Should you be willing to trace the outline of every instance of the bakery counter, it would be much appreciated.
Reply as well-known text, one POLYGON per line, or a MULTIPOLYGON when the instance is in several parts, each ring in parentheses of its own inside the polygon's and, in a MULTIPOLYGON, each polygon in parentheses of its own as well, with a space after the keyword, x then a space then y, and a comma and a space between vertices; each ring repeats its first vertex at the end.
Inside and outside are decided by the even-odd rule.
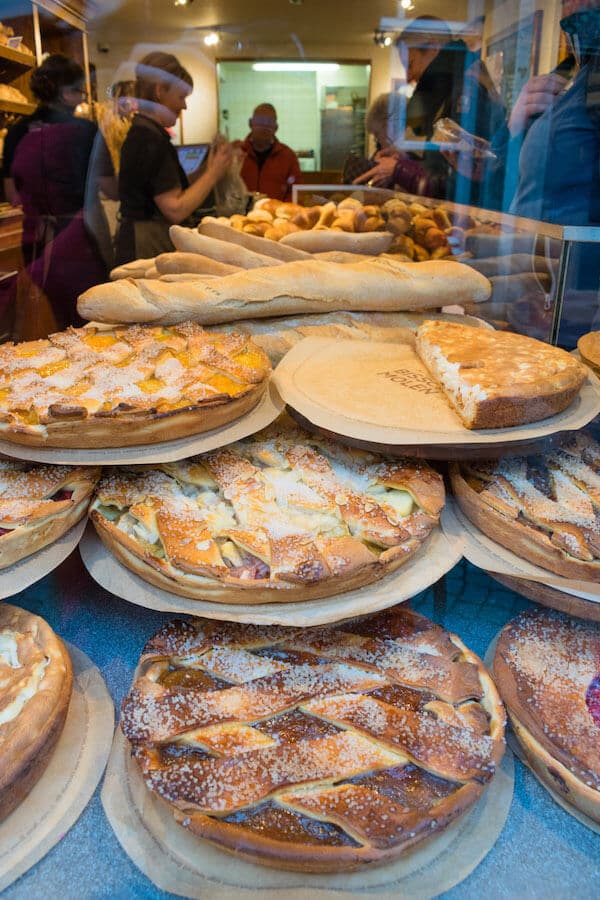
MULTIPOLYGON (((600 872, 599 837, 558 807, 529 771, 517 759, 514 796, 508 819, 495 847, 468 878, 444 896, 455 898, 571 897, 588 898, 595 896, 600 872)), ((102 672, 117 708, 129 687, 143 643, 171 616, 128 604, 105 592, 90 578, 76 551, 53 573, 9 601, 44 617, 57 632, 89 655, 102 672)), ((50 853, 3 893, 7 899, 47 895, 68 898, 154 898, 170 896, 157 889, 142 875, 122 849, 105 818, 98 788, 81 818, 50 853)), ((463 561, 440 583, 413 599, 413 608, 456 633, 481 657, 500 627, 520 611, 533 605, 463 561)), ((385 896, 372 890, 366 896, 385 896)))

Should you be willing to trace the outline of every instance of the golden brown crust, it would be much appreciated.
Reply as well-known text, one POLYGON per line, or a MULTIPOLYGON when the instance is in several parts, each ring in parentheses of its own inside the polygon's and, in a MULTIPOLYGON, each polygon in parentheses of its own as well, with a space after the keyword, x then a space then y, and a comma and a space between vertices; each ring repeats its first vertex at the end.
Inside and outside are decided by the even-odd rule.
POLYGON ((148 788, 167 804, 178 822, 203 838, 239 856, 274 867, 311 872, 341 871, 385 863, 442 831, 475 803, 496 771, 503 755, 504 710, 492 681, 480 661, 456 637, 402 606, 379 614, 333 626, 301 629, 249 626, 196 619, 168 623, 149 641, 142 655, 143 670, 123 704, 121 724, 148 788), (457 700, 447 698, 449 682, 457 700))
POLYGON ((471 429, 512 427, 547 418, 564 410, 573 402, 586 378, 585 368, 569 354, 558 348, 519 334, 474 329, 461 324, 431 320, 418 327, 416 348, 420 357, 440 386, 466 426, 471 429))
POLYGON ((72 688, 72 668, 67 650, 44 620, 30 613, 3 603, 0 607, 0 634, 4 639, 4 654, 0 651, 0 667, 3 671, 4 683, 0 695, 0 821, 7 817, 25 797, 44 772, 62 731, 68 710, 72 688), (13 718, 9 712, 10 704, 17 701, 24 686, 23 679, 33 674, 37 679, 37 689, 13 718), (39 678, 34 673, 43 669, 39 678), (10 641, 10 650, 6 650, 7 641, 10 641), (10 665, 18 660, 19 666, 10 665))
POLYGON ((4 569, 59 539, 86 514, 93 491, 100 475, 99 467, 78 467, 34 465, 16 461, 0 460, 0 570, 4 569))
MULTIPOLYGON (((579 434, 571 444, 573 454, 560 449, 534 459, 538 465, 544 459, 551 472, 558 471, 563 491, 560 500, 553 501, 526 480, 527 458, 516 457, 491 463, 450 464, 450 477, 453 492, 462 511, 483 533, 516 554, 532 563, 566 578, 594 582, 600 579, 600 548, 597 544, 597 506, 593 488, 589 487, 592 496, 585 502, 585 485, 581 480, 587 468, 578 467, 584 460, 585 453, 596 443, 579 434), (564 485, 571 493, 570 499, 564 485), (584 502, 587 508, 582 512, 584 502)), ((592 480, 594 473, 590 467, 587 477, 592 480)))
POLYGON ((417 552, 436 525, 445 499, 442 478, 426 465, 407 460, 389 460, 310 436, 284 418, 259 434, 212 453, 144 470, 105 470, 92 505, 91 518, 104 544, 127 566, 154 585, 185 597, 231 603, 287 602, 322 598, 361 587, 390 574, 417 552))
POLYGON ((600 331, 595 331, 584 335, 578 339, 577 346, 580 354, 583 361, 588 365, 597 373, 600 368, 600 331))
POLYGON ((93 327, 52 334, 48 339, 15 345, 6 343, 0 350, 0 436, 23 445, 74 448, 129 446, 174 439, 219 428, 253 408, 265 391, 271 368, 267 355, 243 335, 207 333, 194 323, 184 323, 176 328, 148 327, 120 327, 101 331, 93 327))
POLYGON ((498 640, 493 663, 494 677, 507 708, 517 737, 533 770, 550 789, 595 821, 600 823, 600 625, 581 621, 556 612, 537 610, 522 614, 504 628, 498 640))

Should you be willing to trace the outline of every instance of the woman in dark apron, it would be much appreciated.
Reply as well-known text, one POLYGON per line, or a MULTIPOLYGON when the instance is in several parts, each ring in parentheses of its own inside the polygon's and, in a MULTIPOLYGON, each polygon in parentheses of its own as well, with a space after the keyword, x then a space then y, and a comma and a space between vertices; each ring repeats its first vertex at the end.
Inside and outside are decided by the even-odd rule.
POLYGON ((216 146, 209 155, 206 166, 193 174, 189 183, 167 129, 174 126, 181 112, 186 109, 186 99, 192 91, 192 77, 173 55, 157 51, 146 55, 136 67, 136 95, 138 110, 122 148, 119 174, 120 220, 116 248, 116 261, 118 265, 140 258, 150 258, 160 253, 174 249, 169 237, 169 226, 182 222, 201 205, 209 205, 210 195, 216 183, 228 169, 232 159, 232 148, 227 142, 216 146))

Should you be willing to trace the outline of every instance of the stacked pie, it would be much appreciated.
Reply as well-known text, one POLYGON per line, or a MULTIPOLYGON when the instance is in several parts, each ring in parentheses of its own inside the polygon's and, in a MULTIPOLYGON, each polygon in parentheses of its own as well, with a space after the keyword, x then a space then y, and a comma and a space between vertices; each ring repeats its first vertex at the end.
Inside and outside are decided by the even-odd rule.
POLYGON ((62 642, 44 620, 24 610, 2 603, 0 607, 0 821, 7 817, 26 796, 41 776, 49 762, 64 725, 72 690, 72 672, 70 658, 62 642))
POLYGON ((0 346, 0 437, 13 442, 38 446, 74 448, 129 446, 178 438, 223 426, 252 408, 264 392, 271 369, 267 356, 244 335, 207 333, 197 324, 184 323, 174 328, 132 326, 98 330, 95 326, 52 334, 48 339, 0 346))
POLYGON ((123 564, 151 583, 174 593, 194 598, 237 603, 283 602, 324 597, 366 585, 397 569, 417 552, 436 524, 445 499, 442 477, 425 463, 399 459, 391 460, 308 435, 284 417, 263 432, 214 452, 154 467, 105 469, 91 507, 91 518, 103 542, 123 564))
POLYGON ((100 472, 100 468, 34 464, 8 459, 0 459, 0 571, 56 541, 85 515, 100 472))
POLYGON ((493 664, 494 678, 507 708, 517 738, 532 768, 546 786, 595 822, 600 823, 600 624, 582 621, 550 610, 537 610, 521 614, 504 628, 498 641, 493 664))
POLYGON ((178 823, 234 854, 277 867, 319 872, 336 871, 385 862, 444 829, 476 802, 494 775, 503 754, 504 712, 495 688, 482 663, 455 636, 407 609, 399 607, 373 616, 326 627, 300 629, 238 625, 198 619, 170 622, 147 643, 142 655, 140 674, 123 704, 121 726, 148 788, 169 806, 178 823))
POLYGON ((456 498, 465 515, 485 534, 526 560, 567 578, 596 582, 600 581, 600 445, 587 432, 578 432, 560 449, 541 455, 525 457, 509 457, 496 461, 467 462, 451 465, 451 483, 456 498))

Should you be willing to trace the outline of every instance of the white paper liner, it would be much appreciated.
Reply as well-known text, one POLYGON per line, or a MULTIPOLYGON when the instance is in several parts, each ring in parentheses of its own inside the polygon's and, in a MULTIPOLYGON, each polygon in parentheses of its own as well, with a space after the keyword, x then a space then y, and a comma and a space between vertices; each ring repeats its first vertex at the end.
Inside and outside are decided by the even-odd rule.
POLYGON ((272 423, 282 411, 285 405, 271 381, 268 387, 257 404, 251 411, 230 423, 217 429, 174 440, 121 448, 67 449, 26 446, 0 439, 0 453, 15 458, 40 462, 74 465, 96 464, 109 465, 121 465, 155 463, 176 461, 197 454, 214 450, 253 434, 272 423))
POLYGON ((213 619, 256 624, 276 624, 300 627, 330 623, 384 609, 406 600, 429 587, 455 566, 462 556, 460 542, 444 535, 440 528, 436 528, 419 552, 398 570, 380 581, 360 589, 319 600, 250 605, 240 604, 228 604, 188 599, 165 591, 148 583, 120 563, 104 546, 90 523, 78 548, 85 566, 95 581, 111 593, 137 605, 165 612, 189 614, 213 619))
POLYGON ((88 516, 84 515, 81 520, 57 540, 33 554, 4 569, 0 569, 0 600, 9 597, 25 589, 44 577, 56 568, 75 550, 85 530, 88 516))
POLYGON ((600 602, 600 584, 578 580, 567 579, 550 572, 521 558, 486 535, 464 515, 457 503, 449 497, 442 512, 440 520, 443 531, 448 537, 462 541, 462 553, 468 561, 479 568, 488 571, 520 578, 543 584, 573 596, 596 603, 600 602))
MULTIPOLYGON (((514 732, 509 718, 507 717, 506 737, 507 745, 515 756, 526 766, 552 798, 562 809, 586 827, 600 835, 600 825, 580 811, 569 804, 557 793, 546 784, 530 766, 523 750, 514 732)), ((502 628, 492 640, 485 654, 484 663, 489 672, 493 672, 493 659, 502 628)))
POLYGON ((290 350, 275 370, 273 377, 278 390, 285 402, 316 426, 350 438, 380 444, 403 446, 418 445, 449 445, 500 444, 540 439, 562 431, 578 430, 600 413, 600 382, 591 371, 577 398, 565 411, 540 422, 504 429, 468 430, 462 423, 413 349, 409 346, 372 341, 348 343, 320 338, 306 338, 290 350))
POLYGON ((112 701, 100 672, 83 652, 67 642, 74 673, 73 692, 64 729, 48 766, 43 775, 26 798, 0 825, 0 891, 7 887, 39 861, 66 833, 75 823, 89 802, 100 780, 109 756, 114 730, 114 713, 112 701))
POLYGON ((247 862, 216 848, 177 825, 167 806, 147 789, 137 766, 131 758, 127 740, 117 728, 102 792, 102 801, 106 815, 122 847, 138 867, 158 888, 181 896, 214 900, 232 900, 251 893, 302 900, 330 896, 341 898, 353 896, 409 897, 413 900, 432 898, 461 882, 471 873, 493 847, 503 828, 511 805, 514 783, 514 765, 511 752, 507 751, 495 777, 474 808, 445 831, 408 855, 388 865, 355 872, 324 875, 289 872, 247 862))

